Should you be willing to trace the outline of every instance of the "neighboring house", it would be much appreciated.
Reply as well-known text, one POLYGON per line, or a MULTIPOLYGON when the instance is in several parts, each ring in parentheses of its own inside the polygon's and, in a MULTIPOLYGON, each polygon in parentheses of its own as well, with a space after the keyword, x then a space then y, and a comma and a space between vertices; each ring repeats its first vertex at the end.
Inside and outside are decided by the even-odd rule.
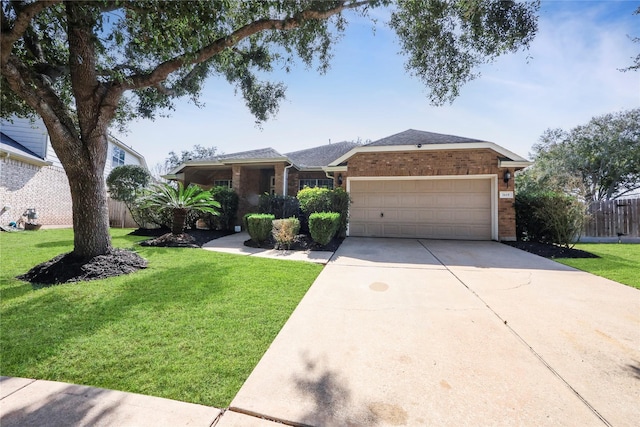
MULTIPOLYGON (((35 208, 38 215, 38 223, 46 225, 72 226, 72 204, 68 180, 63 168, 52 147, 46 128, 41 120, 31 121, 27 119, 14 118, 13 122, 0 120, 0 212, 0 224, 5 225, 12 221, 16 221, 27 208, 35 208)), ((104 173, 106 178, 113 167, 124 164, 134 164, 147 167, 144 157, 117 139, 109 137, 108 155, 104 173)))
POLYGON ((238 193, 241 202, 238 217, 255 210, 259 194, 266 193, 296 195, 297 191, 305 186, 342 187, 351 194, 349 236, 358 236, 488 240, 516 240, 514 197, 514 173, 532 163, 494 143, 473 139, 414 130, 408 130, 364 145, 344 142, 283 154, 269 148, 219 156, 210 159, 186 162, 173 170, 167 178, 203 186, 228 185, 238 193))

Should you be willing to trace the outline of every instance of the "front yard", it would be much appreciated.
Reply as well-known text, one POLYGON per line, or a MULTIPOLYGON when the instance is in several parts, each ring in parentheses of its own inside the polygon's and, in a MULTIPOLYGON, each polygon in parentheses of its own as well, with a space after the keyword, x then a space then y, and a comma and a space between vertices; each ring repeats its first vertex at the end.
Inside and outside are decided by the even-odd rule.
POLYGON ((597 255, 601 258, 556 258, 555 261, 585 271, 634 287, 640 289, 640 244, 633 244, 615 243, 611 244, 599 243, 582 243, 576 244, 575 248, 597 255))
MULTIPOLYGON (((149 268, 129 276, 37 289, 13 278, 36 264, 72 249, 73 236, 70 229, 14 233, 0 233, 0 315, 2 375, 54 380, 146 394, 218 407, 227 406, 300 300, 322 269, 320 265, 222 254, 196 249, 134 247, 149 263, 149 268)), ((145 237, 126 235, 132 230, 112 230, 114 246, 130 248, 145 237)))

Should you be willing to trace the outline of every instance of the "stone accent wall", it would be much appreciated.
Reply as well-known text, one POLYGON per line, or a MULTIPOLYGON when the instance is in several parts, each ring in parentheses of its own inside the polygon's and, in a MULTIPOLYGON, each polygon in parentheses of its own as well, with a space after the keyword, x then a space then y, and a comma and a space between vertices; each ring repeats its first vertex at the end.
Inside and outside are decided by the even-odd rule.
MULTIPOLYGON (((425 151, 387 152, 376 152, 358 153, 348 160, 348 171, 350 177, 365 176, 433 176, 495 174, 498 178, 498 232, 498 240, 515 240, 516 234, 514 199, 499 199, 499 191, 514 191, 514 170, 511 170, 512 177, 508 189, 502 178, 507 168, 498 168, 498 158, 502 155, 490 149, 462 150, 449 149, 451 150, 425 151)), ((344 183, 347 175, 343 173, 344 183)))
POLYGON ((37 222, 44 225, 57 225, 72 226, 72 204, 70 190, 67 177, 63 169, 55 166, 49 166, 41 167, 28 164, 14 159, 0 158, 0 210, 5 206, 12 207, 0 216, 0 223, 5 225, 12 221, 16 221, 27 208, 35 208, 38 215, 37 222))

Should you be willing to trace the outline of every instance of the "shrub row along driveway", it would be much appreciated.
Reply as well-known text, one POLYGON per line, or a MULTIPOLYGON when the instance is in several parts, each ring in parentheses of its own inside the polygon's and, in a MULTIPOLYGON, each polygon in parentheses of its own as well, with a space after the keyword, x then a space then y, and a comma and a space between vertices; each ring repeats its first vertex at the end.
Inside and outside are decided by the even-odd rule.
MULTIPOLYGON (((631 425, 640 418, 640 293, 635 289, 497 243, 348 238, 325 268, 231 404, 231 411, 309 425, 608 425, 631 425)), ((249 415, 226 413, 218 425, 246 425, 249 415)))

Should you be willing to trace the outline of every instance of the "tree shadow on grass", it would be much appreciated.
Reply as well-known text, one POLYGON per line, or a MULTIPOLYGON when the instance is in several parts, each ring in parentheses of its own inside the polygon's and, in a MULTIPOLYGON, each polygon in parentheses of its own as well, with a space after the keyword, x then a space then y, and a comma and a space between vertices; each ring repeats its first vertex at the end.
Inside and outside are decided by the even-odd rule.
POLYGON ((49 241, 37 243, 33 246, 43 248, 57 248, 57 247, 66 249, 70 247, 73 247, 73 243, 74 243, 73 239, 69 239, 71 240, 63 240, 49 241))
MULTIPOLYGON (((177 277, 177 281, 167 281, 167 271, 144 271, 131 275, 99 281, 64 284, 38 291, 23 301, 14 301, 2 311, 3 343, 2 347, 3 373, 10 375, 24 375, 34 366, 48 359, 54 360, 71 343, 87 339, 102 329, 129 317, 147 313, 151 316, 160 316, 165 307, 196 305, 205 298, 214 299, 225 295, 229 290, 229 286, 213 280, 197 285, 191 285, 204 270, 214 277, 223 277, 231 273, 230 268, 205 262, 198 262, 171 269, 171 277, 177 277), (102 287, 94 292, 84 287, 102 287)), ((57 375, 66 370, 58 366, 57 375)), ((64 381, 63 375, 59 378, 49 378, 64 381)))

